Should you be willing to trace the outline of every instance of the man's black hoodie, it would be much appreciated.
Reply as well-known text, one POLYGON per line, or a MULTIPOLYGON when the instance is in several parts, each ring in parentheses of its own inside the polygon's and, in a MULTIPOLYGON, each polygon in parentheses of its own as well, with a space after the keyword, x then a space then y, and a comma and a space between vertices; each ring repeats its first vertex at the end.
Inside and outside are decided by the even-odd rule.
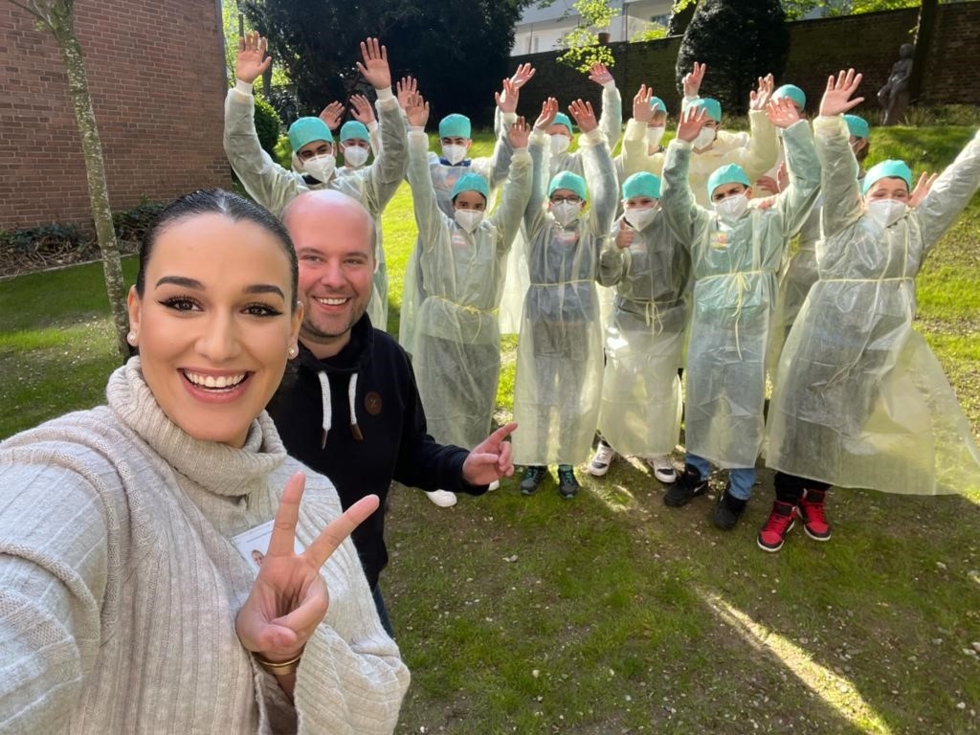
POLYGON ((471 486, 462 479, 462 467, 469 450, 437 444, 427 433, 426 420, 411 366, 405 352, 390 335, 373 328, 366 314, 352 327, 350 341, 337 355, 319 361, 301 342, 297 370, 288 376, 269 409, 288 453, 333 482, 345 509, 366 495, 377 494, 382 506, 356 529, 352 536, 372 590, 388 560, 384 537, 384 509, 391 480, 428 491, 439 489, 476 494, 486 492, 486 486, 471 486), (329 384, 329 398, 326 402, 322 384, 329 384))

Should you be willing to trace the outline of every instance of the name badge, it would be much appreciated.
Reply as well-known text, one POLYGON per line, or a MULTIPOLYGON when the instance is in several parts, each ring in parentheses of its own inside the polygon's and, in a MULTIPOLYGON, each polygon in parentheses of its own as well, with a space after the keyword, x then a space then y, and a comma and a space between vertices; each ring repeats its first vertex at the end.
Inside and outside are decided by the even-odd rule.
MULTIPOLYGON (((249 563, 253 570, 257 574, 268 550, 275 521, 270 520, 233 537, 232 541, 243 558, 249 563)), ((302 554, 305 550, 305 546, 295 537, 294 542, 294 549, 296 554, 302 554)))
POLYGON ((722 231, 713 231, 710 236, 710 247, 713 249, 717 249, 721 250, 729 248, 729 233, 722 231))

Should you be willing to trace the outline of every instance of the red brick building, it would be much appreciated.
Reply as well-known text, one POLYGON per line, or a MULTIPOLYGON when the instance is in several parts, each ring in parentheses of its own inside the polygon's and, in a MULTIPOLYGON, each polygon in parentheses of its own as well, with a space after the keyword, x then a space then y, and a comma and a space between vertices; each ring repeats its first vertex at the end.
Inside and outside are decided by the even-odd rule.
MULTIPOLYGON (((83 50, 96 117, 104 149, 111 206, 116 212, 137 206, 143 197, 162 202, 198 187, 231 185, 230 170, 222 149, 223 99, 226 87, 219 0, 75 0, 76 29, 83 50)), ((46 30, 37 30, 33 17, 13 4, 0 0, 0 230, 57 222, 85 224, 91 219, 81 146, 58 45, 46 30)))

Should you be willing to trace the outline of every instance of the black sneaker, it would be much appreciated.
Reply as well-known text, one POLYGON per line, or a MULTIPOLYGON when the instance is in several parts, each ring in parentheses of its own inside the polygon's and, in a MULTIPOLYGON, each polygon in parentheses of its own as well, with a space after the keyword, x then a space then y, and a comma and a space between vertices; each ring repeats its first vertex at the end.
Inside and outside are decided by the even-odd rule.
POLYGON ((535 493, 546 475, 547 469, 543 466, 528 466, 520 485, 522 495, 531 495, 535 493))
POLYGON ((675 483, 668 488, 664 496, 664 503, 670 507, 680 507, 685 505, 695 497, 706 493, 708 486, 708 478, 701 478, 699 470, 692 465, 686 464, 684 470, 675 483))
POLYGON ((720 497, 714 511, 713 520, 714 524, 719 528, 725 530, 730 530, 734 528, 745 509, 747 502, 746 500, 737 498, 730 494, 729 487, 726 487, 725 491, 720 497))
POLYGON ((558 472, 559 484, 558 491, 561 496, 566 499, 570 499, 576 496, 579 490, 580 485, 575 475, 571 465, 559 465, 558 472))

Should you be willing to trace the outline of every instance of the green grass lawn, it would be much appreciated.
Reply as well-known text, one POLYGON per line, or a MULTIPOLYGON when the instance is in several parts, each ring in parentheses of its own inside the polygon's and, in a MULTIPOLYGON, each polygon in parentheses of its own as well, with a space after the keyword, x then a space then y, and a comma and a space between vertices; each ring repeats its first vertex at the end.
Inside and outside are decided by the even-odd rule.
MULTIPOLYGON (((463 497, 453 509, 438 509, 417 491, 393 492, 389 518, 391 563, 382 581, 402 652, 413 674, 398 733, 965 733, 980 731, 980 497, 903 497, 864 491, 833 491, 828 506, 835 527, 833 541, 819 545, 795 529, 780 554, 762 554, 753 541, 771 500, 771 480, 766 473, 739 527, 726 534, 710 525, 711 501, 702 498, 677 511, 663 507, 661 488, 641 463, 619 459, 601 481, 582 474, 585 490, 573 501, 561 501, 551 480, 532 498, 520 497, 515 480, 482 498, 463 497)), ((105 379, 116 361, 98 264, 0 282, 0 438, 55 415, 101 402, 105 379)), ((920 328, 943 363, 977 433, 980 427, 980 198, 976 200, 931 256, 919 280, 920 328)), ((873 161, 904 155, 917 171, 945 166, 973 133, 970 129, 945 127, 918 131, 900 128, 873 131, 873 161)), ((408 188, 404 185, 384 216, 384 233, 391 286, 390 330, 397 332, 397 306, 415 229, 408 188)), ((510 416, 515 341, 505 340, 498 417, 510 416)), ((476 152, 490 150, 484 135, 476 152)))

